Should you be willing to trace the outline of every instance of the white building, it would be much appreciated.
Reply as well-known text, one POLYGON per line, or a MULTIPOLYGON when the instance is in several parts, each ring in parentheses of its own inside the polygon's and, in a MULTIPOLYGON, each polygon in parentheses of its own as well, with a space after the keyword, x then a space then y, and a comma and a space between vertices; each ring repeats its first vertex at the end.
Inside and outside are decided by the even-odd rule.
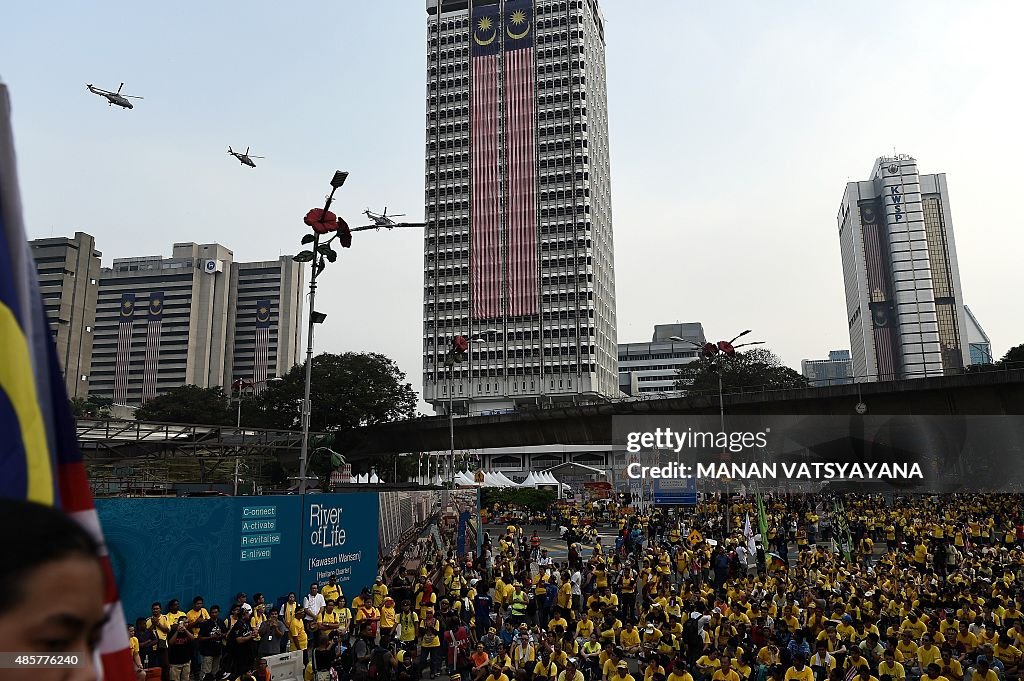
POLYGON ((529 404, 582 403, 618 396, 615 301, 605 65, 604 21, 596 0, 427 0, 427 85, 423 367, 424 399, 446 414, 451 393, 456 414, 506 410, 529 404), (481 338, 471 344, 468 361, 449 369, 443 361, 456 335, 481 338))
POLYGON ((631 396, 647 395, 652 393, 667 394, 680 392, 676 385, 679 378, 678 372, 685 365, 697 359, 699 351, 692 343, 703 345, 706 341, 702 325, 698 323, 655 325, 651 343, 621 343, 618 347, 618 366, 620 391, 631 396), (673 337, 682 338, 691 342, 672 341, 673 337))
POLYGON ((804 359, 801 363, 801 374, 809 379, 812 387, 822 387, 836 385, 848 384, 853 382, 852 363, 850 352, 846 350, 834 350, 829 352, 829 359, 817 360, 804 359))
POLYGON ((868 181, 848 182, 837 217, 845 283, 853 372, 857 381, 890 380, 959 373, 971 361, 965 332, 967 321, 960 282, 946 178, 944 174, 920 175, 914 158, 904 155, 876 160, 868 181))

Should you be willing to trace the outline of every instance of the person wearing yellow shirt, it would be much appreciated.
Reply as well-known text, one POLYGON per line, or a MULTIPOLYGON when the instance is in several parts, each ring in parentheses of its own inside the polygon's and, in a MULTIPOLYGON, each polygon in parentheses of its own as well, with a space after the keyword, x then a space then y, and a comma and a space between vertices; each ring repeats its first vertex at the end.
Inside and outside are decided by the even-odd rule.
POLYGON ((969 623, 963 620, 959 625, 959 631, 956 637, 956 646, 961 649, 964 653, 969 654, 975 651, 979 645, 978 637, 973 633, 969 631, 969 623))
POLYGON ((557 678, 559 671, 558 665, 554 663, 549 654, 543 654, 541 659, 534 664, 532 669, 533 679, 537 680, 542 679, 546 679, 552 681, 557 678))
POLYGON ((619 632, 619 645, 627 656, 635 655, 640 652, 641 644, 641 636, 634 623, 628 622, 624 628, 619 632))
POLYGON ((740 678, 736 671, 732 668, 731 660, 727 657, 723 657, 721 660, 721 666, 711 674, 711 681, 740 681, 740 678))
POLYGON ((885 651, 883 660, 879 665, 878 672, 880 677, 885 675, 889 675, 893 681, 903 681, 906 677, 905 667, 901 663, 895 659, 895 651, 890 649, 885 651))
POLYGON ((860 669, 862 668, 870 670, 870 662, 862 655, 859 647, 854 646, 850 648, 844 663, 844 672, 848 672, 851 668, 860 669))
POLYGON ((192 630, 193 636, 198 636, 199 625, 210 619, 210 615, 204 606, 204 599, 200 596, 196 596, 193 601, 193 607, 185 614, 189 625, 192 630))
POLYGON ((661 675, 663 678, 665 674, 665 669, 659 664, 657 656, 652 656, 647 662, 646 666, 644 668, 644 676, 643 674, 644 681, 652 681, 655 674, 661 675))
MULTIPOLYGON (((780 663, 780 652, 777 646, 773 644, 768 644, 760 649, 757 655, 757 662, 763 666, 770 667, 780 663)), ((700 664, 698 659, 698 665, 700 664)))
POLYGON ((856 676, 857 681, 879 681, 878 678, 873 675, 869 666, 862 666, 858 668, 857 678, 856 676))
POLYGON ((1017 676, 1020 669, 1022 653, 1020 649, 1013 645, 1009 636, 1005 634, 1001 634, 993 649, 994 655, 1004 666, 1004 670, 1005 676, 1012 678, 1017 676))
POLYGON ((322 586, 319 591, 322 594, 325 601, 334 599, 333 600, 337 603, 342 593, 341 586, 337 584, 337 576, 333 574, 328 577, 328 583, 322 586))
POLYGON ((674 664, 672 670, 667 677, 667 681, 694 681, 693 677, 685 668, 684 662, 680 659, 677 659, 674 664))
POLYGON ((934 645, 931 635, 925 634, 921 640, 922 642, 917 651, 917 660, 919 669, 922 675, 930 664, 938 664, 941 660, 941 652, 939 648, 934 645))
POLYGON ((784 677, 785 681, 814 681, 814 674, 811 668, 805 664, 804 655, 798 652, 793 658, 793 663, 785 673, 784 677))
POLYGON ((392 639, 397 623, 397 616, 394 599, 388 596, 384 598, 382 605, 379 610, 379 620, 381 639, 389 641, 392 639))
POLYGON ((948 648, 943 648, 941 654, 941 666, 940 673, 949 681, 963 681, 964 675, 960 661, 953 657, 952 650, 948 648))
POLYGON ((616 665, 614 674, 610 675, 608 681, 635 681, 634 677, 628 672, 628 665, 624 660, 617 663, 616 665))
POLYGON ((910 631, 912 634, 912 638, 916 640, 922 638, 922 637, 927 629, 926 623, 919 619, 917 614, 914 612, 910 612, 907 619, 901 623, 900 628, 903 631, 910 631))
POLYGON ((556 613, 547 623, 547 630, 550 632, 556 632, 556 626, 562 626, 563 632, 569 630, 569 625, 566 619, 560 614, 556 613))
POLYGON ((502 668, 497 664, 493 664, 490 669, 490 674, 487 676, 485 681, 509 681, 508 676, 504 674, 502 668))
POLYGON ((718 650, 714 648, 707 649, 704 655, 697 659, 695 664, 698 670, 706 677, 712 674, 722 666, 723 661, 719 656, 718 650))
POLYGON ((585 640, 590 639, 592 634, 595 630, 595 624, 587 612, 585 611, 576 626, 575 633, 578 639, 585 640))
POLYGON ((903 653, 906 659, 914 662, 917 658, 918 645, 913 641, 911 632, 903 629, 900 634, 900 638, 897 644, 897 650, 903 653))
POLYGON ((371 591, 373 598, 373 606, 379 609, 383 604, 385 599, 389 593, 389 589, 383 582, 383 577, 379 575, 376 577, 375 584, 371 587, 371 591))
POLYGON ((972 681, 998 681, 999 677, 995 671, 996 670, 991 669, 989 660, 984 656, 978 656, 976 663, 976 667, 972 677, 972 681))
POLYGON ((820 640, 816 645, 816 651, 809 661, 808 664, 816 678, 828 678, 831 673, 835 668, 836 664, 836 659, 828 652, 826 642, 820 640))
POLYGON ((304 622, 302 617, 293 617, 287 625, 291 647, 292 651, 306 651, 308 644, 308 638, 304 622))

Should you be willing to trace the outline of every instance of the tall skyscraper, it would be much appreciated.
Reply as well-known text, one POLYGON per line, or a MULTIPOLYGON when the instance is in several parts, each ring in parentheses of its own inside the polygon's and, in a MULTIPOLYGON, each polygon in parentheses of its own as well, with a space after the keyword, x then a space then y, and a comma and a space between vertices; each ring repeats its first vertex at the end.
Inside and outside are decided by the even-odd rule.
POLYGON ((89 394, 112 398, 115 405, 138 406, 156 396, 181 385, 223 386, 227 393, 233 380, 240 378, 261 388, 269 377, 285 373, 298 361, 298 337, 302 307, 301 266, 286 258, 274 262, 236 263, 230 250, 219 244, 177 243, 169 259, 158 256, 115 259, 112 268, 102 269, 96 314, 96 332, 92 358, 93 372, 89 394))
POLYGON ((424 399, 444 413, 451 397, 456 413, 512 409, 524 404, 586 402, 618 394, 616 329, 606 87, 604 21, 596 0, 427 0, 428 35, 424 293, 424 399), (449 370, 444 359, 456 335, 472 338, 468 360, 449 370))
POLYGON ((77 231, 72 239, 67 237, 38 239, 30 242, 38 273, 41 293, 47 318, 55 339, 58 355, 64 374, 68 395, 72 398, 84 398, 88 395, 91 370, 91 357, 96 316, 96 302, 101 261, 101 252, 95 250, 94 237, 77 231))
POLYGON ((901 155, 876 159, 869 181, 847 183, 838 218, 854 376, 856 381, 889 380, 942 375, 961 371, 971 361, 965 335, 966 323, 945 174, 921 175, 913 157, 901 155))

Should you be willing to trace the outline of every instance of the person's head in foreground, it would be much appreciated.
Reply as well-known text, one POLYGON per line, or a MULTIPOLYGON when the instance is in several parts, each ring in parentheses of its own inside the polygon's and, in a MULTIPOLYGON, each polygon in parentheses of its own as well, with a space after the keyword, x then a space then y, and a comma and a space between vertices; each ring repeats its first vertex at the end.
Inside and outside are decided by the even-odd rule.
POLYGON ((31 654, 59 653, 77 655, 80 666, 72 668, 49 668, 29 667, 4 669, 2 676, 5 681, 92 681, 98 677, 92 659, 105 621, 104 602, 104 577, 98 557, 98 546, 86 530, 60 510, 22 500, 0 499, 0 540, 5 556, 0 562, 0 652, 31 654), (55 593, 63 594, 60 598, 52 598, 55 593))

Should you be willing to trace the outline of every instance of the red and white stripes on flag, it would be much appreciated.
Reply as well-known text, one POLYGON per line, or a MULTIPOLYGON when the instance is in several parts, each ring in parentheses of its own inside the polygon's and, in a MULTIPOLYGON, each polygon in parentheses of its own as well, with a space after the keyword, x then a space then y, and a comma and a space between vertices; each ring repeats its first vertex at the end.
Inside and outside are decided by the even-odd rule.
POLYGON ((256 306, 254 348, 254 370, 252 379, 254 393, 258 393, 265 388, 268 377, 271 316, 271 301, 267 299, 257 300, 256 306))
POLYGON ((269 352, 268 353, 269 344, 270 328, 257 328, 255 334, 255 351, 253 380, 255 393, 259 393, 265 386, 268 376, 269 352))
POLYGON ((474 7, 471 23, 472 39, 471 76, 471 128, 470 135, 471 167, 470 248, 471 316, 474 321, 497 318, 501 315, 501 194, 499 136, 500 117, 499 104, 499 50, 501 38, 498 5, 474 7))
POLYGON ((536 112, 534 48, 532 29, 533 2, 526 0, 511 0, 505 3, 503 19, 507 28, 504 61, 504 97, 506 192, 507 200, 506 273, 508 297, 507 314, 513 317, 538 314, 537 230, 536 183, 536 112))
POLYGON ((155 396, 157 382, 162 322, 161 320, 150 320, 147 324, 147 331, 145 351, 144 376, 141 402, 144 403, 155 396))
MULTIPOLYGON (((22 220, 10 116, 10 104, 6 86, 0 83, 0 320, 0 354, 8 364, 0 374, 0 437, 0 495, 59 507, 88 529, 102 547, 103 538, 78 445, 64 381, 52 337, 46 325, 35 267, 30 267, 32 261, 22 220)), ((134 681, 135 677, 124 617, 110 562, 104 546, 100 559, 105 576, 105 607, 107 616, 97 653, 105 681, 134 681)), ((121 311, 122 327, 130 329, 135 297, 129 294, 121 311)))
POLYGON ((117 351, 115 356, 113 403, 123 405, 127 403, 128 386, 129 382, 132 339, 134 317, 135 295, 128 293, 122 295, 119 318, 117 351))

